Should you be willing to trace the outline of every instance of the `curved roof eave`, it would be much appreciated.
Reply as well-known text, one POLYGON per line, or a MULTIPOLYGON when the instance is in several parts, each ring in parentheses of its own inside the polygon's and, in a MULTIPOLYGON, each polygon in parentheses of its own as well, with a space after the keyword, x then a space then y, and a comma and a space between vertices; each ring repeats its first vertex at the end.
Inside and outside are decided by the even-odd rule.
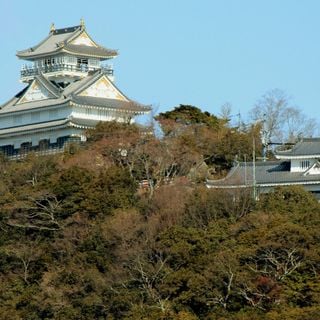
POLYGON ((296 155, 298 156, 290 155, 283 155, 275 154, 275 157, 280 160, 291 160, 308 159, 315 159, 320 158, 320 152, 319 154, 305 155, 296 155))

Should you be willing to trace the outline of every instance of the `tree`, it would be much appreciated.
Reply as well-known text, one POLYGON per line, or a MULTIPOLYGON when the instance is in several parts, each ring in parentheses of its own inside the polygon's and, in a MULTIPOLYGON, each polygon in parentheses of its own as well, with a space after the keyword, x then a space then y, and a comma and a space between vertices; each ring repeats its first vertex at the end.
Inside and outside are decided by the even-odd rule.
POLYGON ((44 251, 39 242, 40 241, 32 241, 29 243, 16 243, 13 245, 9 245, 4 248, 4 250, 7 255, 15 257, 18 260, 21 267, 16 271, 27 285, 30 283, 30 273, 31 273, 30 269, 34 268, 34 272, 38 271, 37 268, 36 262, 40 259, 44 252, 44 251))
POLYGON ((10 226, 20 228, 38 230, 58 231, 61 227, 61 222, 58 220, 61 208, 60 201, 58 201, 55 195, 46 193, 41 194, 35 194, 36 197, 30 196, 25 199, 21 199, 11 206, 7 206, 6 212, 7 214, 7 224, 10 226))
POLYGON ((155 117, 160 124, 165 134, 169 134, 172 132, 172 128, 170 128, 173 124, 173 122, 178 126, 195 125, 195 124, 200 125, 204 125, 211 128, 211 129, 215 129, 219 128, 221 120, 220 120, 215 116, 206 111, 207 112, 203 112, 198 108, 194 106, 180 104, 180 106, 174 108, 174 110, 162 113, 155 117), (174 120, 171 122, 167 120, 174 120))
POLYGON ((101 171, 99 176, 92 183, 88 185, 86 191, 87 193, 85 198, 82 202, 82 209, 94 216, 100 213, 105 214, 110 214, 114 209, 123 208, 130 208, 135 203, 135 194, 137 190, 137 183, 129 174, 128 170, 114 166, 113 166, 102 172, 101 171))
POLYGON ((265 145, 268 145, 273 142, 292 142, 300 135, 305 136, 309 136, 313 135, 315 128, 315 121, 306 117, 299 108, 289 105, 290 100, 286 93, 278 89, 274 89, 264 94, 261 99, 259 99, 250 113, 251 117, 254 121, 263 123, 262 136, 265 145))

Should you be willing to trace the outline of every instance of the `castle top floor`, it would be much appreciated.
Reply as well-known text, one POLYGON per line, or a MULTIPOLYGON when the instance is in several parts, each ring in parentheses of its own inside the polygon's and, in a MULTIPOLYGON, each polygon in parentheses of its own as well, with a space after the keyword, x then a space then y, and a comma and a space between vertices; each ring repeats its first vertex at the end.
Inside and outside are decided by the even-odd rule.
POLYGON ((86 76, 89 71, 93 71, 99 69, 104 69, 105 73, 112 77, 113 71, 111 65, 101 65, 102 61, 114 58, 118 55, 116 50, 106 48, 96 43, 87 32, 83 20, 81 20, 81 24, 77 26, 65 28, 57 29, 52 25, 48 36, 38 44, 25 50, 16 52, 18 58, 31 62, 31 64, 23 66, 21 70, 21 82, 29 82, 33 80, 35 76, 41 73, 47 76, 57 78, 53 80, 71 82, 74 80, 86 76))

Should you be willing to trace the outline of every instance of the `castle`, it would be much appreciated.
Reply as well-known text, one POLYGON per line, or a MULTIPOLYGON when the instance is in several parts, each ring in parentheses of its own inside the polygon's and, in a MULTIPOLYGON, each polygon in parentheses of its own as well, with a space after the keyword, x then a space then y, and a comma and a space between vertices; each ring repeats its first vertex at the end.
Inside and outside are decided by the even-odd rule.
POLYGON ((17 51, 17 57, 30 63, 22 67, 20 81, 26 83, 26 87, 7 102, 0 106, 0 150, 8 156, 30 151, 61 149, 69 141, 86 141, 85 130, 94 127, 99 121, 106 121, 133 122, 135 117, 149 112, 151 108, 133 101, 120 91, 114 83, 114 75, 112 67, 106 63, 118 55, 117 51, 103 47, 95 42, 88 33, 82 19, 80 25, 72 27, 58 29, 52 24, 49 35, 38 44, 25 50, 17 51))

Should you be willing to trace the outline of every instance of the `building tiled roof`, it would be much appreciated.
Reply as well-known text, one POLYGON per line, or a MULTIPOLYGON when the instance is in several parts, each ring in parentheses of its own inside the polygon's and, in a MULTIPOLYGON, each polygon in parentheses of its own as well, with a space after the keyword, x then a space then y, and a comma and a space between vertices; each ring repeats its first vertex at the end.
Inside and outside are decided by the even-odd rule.
MULTIPOLYGON (((1 106, 0 109, 0 115, 9 113, 20 112, 29 112, 32 110, 45 107, 49 107, 66 104, 70 101, 70 98, 68 98, 61 96, 58 98, 54 98, 34 101, 17 104, 20 99, 20 98, 16 96, 10 100, 6 103, 1 106)), ((29 86, 22 90, 25 91, 29 86)))
POLYGON ((58 119, 60 120, 49 121, 38 123, 19 126, 11 127, 3 129, 0 130, 0 139, 2 136, 9 137, 7 136, 21 135, 21 133, 33 132, 33 133, 37 132, 46 131, 49 129, 47 128, 53 129, 59 127, 65 127, 68 122, 71 120, 67 119, 58 119))
POLYGON ((275 155, 278 159, 282 159, 307 158, 315 158, 319 157, 320 159, 320 138, 304 138, 301 140, 290 149, 281 151, 280 150, 276 150, 275 155))
POLYGON ((86 119, 70 118, 65 119, 58 119, 58 120, 42 122, 38 123, 7 128, 0 130, 0 140, 3 136, 7 137, 9 136, 20 135, 23 133, 33 132, 33 133, 45 131, 52 130, 59 128, 59 129, 69 127, 75 127, 83 129, 94 128, 98 122, 95 120, 86 119))
POLYGON ((97 70, 93 71, 89 71, 87 76, 77 81, 75 81, 69 84, 63 91, 63 95, 68 96, 70 96, 72 94, 74 95, 85 89, 95 82, 103 73, 101 70, 97 70))
POLYGON ((80 129, 94 128, 97 124, 97 120, 90 119, 86 119, 80 118, 70 117, 69 120, 68 125, 73 127, 82 128, 80 129))
POLYGON ((97 70, 89 73, 88 76, 72 83, 65 88, 62 88, 50 81, 43 75, 36 76, 36 79, 52 93, 54 94, 54 98, 28 102, 17 104, 23 94, 32 84, 30 84, 17 95, 6 103, 0 106, 0 115, 2 114, 16 112, 27 112, 33 109, 56 106, 59 105, 64 105, 72 102, 79 105, 105 108, 107 109, 112 108, 120 111, 137 113, 138 114, 147 112, 151 110, 150 106, 143 105, 133 101, 123 95, 119 89, 113 84, 114 88, 120 92, 127 100, 121 100, 77 95, 80 93, 100 78, 105 76, 102 70, 97 70))
POLYGON ((59 98, 61 95, 61 88, 57 87, 55 84, 50 81, 48 81, 46 77, 41 73, 39 75, 35 76, 35 80, 39 81, 54 97, 59 98))
POLYGON ((62 52, 67 52, 72 54, 76 54, 82 56, 95 57, 101 59, 106 59, 114 57, 118 55, 117 51, 115 50, 104 48, 103 46, 97 45, 96 47, 83 45, 76 45, 69 43, 73 40, 83 32, 84 32, 84 28, 81 26, 77 26, 73 27, 65 28, 55 30, 49 33, 49 35, 42 41, 38 44, 28 49, 17 52, 17 56, 22 59, 33 60, 38 58, 43 57, 62 52))
POLYGON ((265 162, 256 162, 254 166, 252 161, 246 163, 242 162, 236 163, 229 173, 224 179, 216 180, 207 180, 207 186, 210 187, 222 188, 231 187, 239 187, 252 186, 254 180, 253 178, 255 173, 255 181, 257 186, 272 186, 305 183, 320 183, 320 174, 305 175, 305 172, 290 172, 290 161, 267 161, 265 162))
POLYGON ((102 107, 114 109, 121 111, 135 112, 139 113, 141 112, 143 113, 150 110, 150 106, 148 106, 142 105, 133 101, 126 101, 114 99, 108 99, 95 97, 83 96, 75 96, 70 100, 73 102, 80 105, 102 107))
POLYGON ((108 49, 100 46, 98 47, 91 47, 83 45, 78 45, 68 44, 63 47, 62 51, 67 53, 76 54, 80 56, 90 57, 105 58, 114 57, 118 55, 117 51, 115 50, 108 49))

